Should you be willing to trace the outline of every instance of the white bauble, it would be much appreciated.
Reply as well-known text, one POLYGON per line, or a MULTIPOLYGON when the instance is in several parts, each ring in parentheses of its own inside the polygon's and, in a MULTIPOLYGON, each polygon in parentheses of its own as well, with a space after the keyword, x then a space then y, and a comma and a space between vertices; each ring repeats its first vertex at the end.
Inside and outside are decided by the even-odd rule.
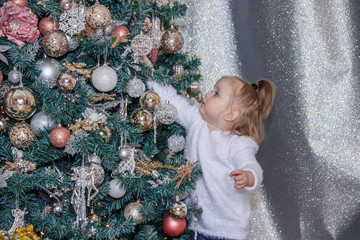
POLYGON ((114 70, 110 67, 105 64, 104 65, 95 69, 93 73, 92 74, 92 83, 94 87, 98 90, 102 92, 108 92, 114 89, 116 85, 118 80, 116 71, 114 70))
POLYGON ((120 198, 124 196, 126 192, 126 190, 123 186, 119 179, 114 179, 110 181, 110 188, 109 195, 114 198, 120 198))

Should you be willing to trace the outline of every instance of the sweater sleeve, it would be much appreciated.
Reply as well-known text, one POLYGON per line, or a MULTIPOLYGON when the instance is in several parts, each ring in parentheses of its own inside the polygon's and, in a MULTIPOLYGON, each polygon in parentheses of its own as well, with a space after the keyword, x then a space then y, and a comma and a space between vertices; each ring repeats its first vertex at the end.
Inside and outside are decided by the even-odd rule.
POLYGON ((176 121, 186 129, 189 129, 194 122, 195 122, 196 118, 201 117, 197 106, 191 104, 189 100, 185 97, 177 94, 177 91, 171 86, 164 86, 160 84, 153 81, 148 81, 147 84, 149 88, 153 88, 156 93, 160 96, 162 103, 163 103, 167 100, 173 105, 175 106, 178 112, 176 121))
POLYGON ((235 166, 237 171, 237 169, 246 171, 250 171, 253 175, 255 180, 253 186, 244 188, 245 190, 252 191, 259 187, 261 185, 263 178, 263 171, 255 156, 256 153, 258 149, 258 145, 250 139, 246 139, 245 141, 241 141, 240 143, 235 144, 234 152, 232 155, 231 159, 235 166))

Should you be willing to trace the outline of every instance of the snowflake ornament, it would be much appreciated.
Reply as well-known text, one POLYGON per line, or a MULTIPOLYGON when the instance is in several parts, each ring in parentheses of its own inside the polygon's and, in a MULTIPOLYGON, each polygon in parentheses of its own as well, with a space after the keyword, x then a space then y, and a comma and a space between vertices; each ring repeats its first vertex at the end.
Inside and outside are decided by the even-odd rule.
POLYGON ((59 29, 63 31, 66 34, 72 37, 74 35, 78 34, 83 30, 85 29, 85 16, 86 16, 84 12, 82 12, 80 8, 71 7, 71 8, 60 15, 59 25, 59 29))

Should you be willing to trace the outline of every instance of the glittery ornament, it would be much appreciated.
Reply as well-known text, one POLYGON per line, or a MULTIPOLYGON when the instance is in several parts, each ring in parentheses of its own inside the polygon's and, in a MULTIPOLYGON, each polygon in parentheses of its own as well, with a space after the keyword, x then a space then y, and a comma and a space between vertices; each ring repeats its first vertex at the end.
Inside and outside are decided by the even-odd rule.
POLYGON ((30 125, 25 122, 18 122, 20 123, 16 123, 11 129, 9 133, 9 137, 11 142, 16 148, 23 149, 29 146, 34 139, 35 141, 35 135, 32 131, 30 127, 30 125))
POLYGON ((131 43, 131 48, 135 55, 138 56, 145 56, 149 54, 152 48, 152 42, 150 37, 146 35, 142 34, 135 36, 131 43))
POLYGON ((67 52, 68 44, 67 39, 65 35, 62 31, 57 30, 53 30, 45 35, 42 40, 42 45, 46 54, 49 56, 54 57, 58 57, 62 56, 67 52))
POLYGON ((42 111, 38 111, 31 119, 30 124, 31 128, 35 135, 39 136, 41 132, 47 130, 51 130, 56 127, 56 123, 48 116, 43 112, 42 111))
POLYGON ((169 210, 169 212, 170 216, 177 219, 184 218, 186 216, 187 212, 187 208, 186 204, 180 201, 178 196, 176 196, 176 198, 175 202, 171 203, 169 210))
POLYGON ((68 43, 68 47, 67 51, 69 52, 74 50, 78 48, 80 44, 81 40, 81 37, 77 36, 69 37, 71 36, 67 35, 66 36, 68 43))
POLYGON ((160 106, 155 108, 154 115, 158 121, 164 124, 170 124, 174 122, 176 120, 177 116, 177 110, 175 106, 169 103, 169 101, 166 101, 165 104, 160 105, 160 106))
POLYGON ((0 112, 0 132, 4 133, 4 131, 5 133, 9 124, 9 120, 10 120, 8 116, 4 113, 6 112, 0 112))
POLYGON ((70 134, 69 130, 63 127, 60 126, 55 128, 50 132, 50 141, 52 145, 58 148, 62 148, 66 146, 67 143, 69 138, 70 138, 70 134))
POLYGON ((143 220, 144 218, 141 213, 143 206, 141 203, 137 202, 133 202, 129 204, 125 207, 124 213, 124 217, 127 219, 131 217, 135 222, 136 224, 140 224, 143 220))
POLYGON ((10 2, 15 3, 17 5, 23 6, 24 7, 28 7, 28 0, 10 0, 10 2))
POLYGON ((55 202, 52 206, 51 210, 52 212, 55 216, 60 217, 63 211, 63 208, 62 203, 58 202, 55 202))
POLYGON ((39 60, 38 60, 36 64, 36 68, 41 71, 40 75, 38 78, 39 82, 40 81, 51 88, 55 86, 56 86, 56 82, 59 75, 61 74, 59 62, 55 59, 51 58, 43 58, 39 60))
POLYGON ((65 72, 60 74, 57 80, 57 85, 60 91, 65 93, 69 92, 73 90, 76 84, 76 80, 74 75, 73 74, 69 72, 65 72))
POLYGON ((20 82, 22 78, 22 74, 19 70, 15 69, 13 70, 11 70, 8 74, 8 80, 13 83, 16 84, 20 82))
POLYGON ((167 142, 168 142, 168 146, 171 151, 176 152, 182 151, 185 147, 186 142, 184 137, 182 136, 177 135, 173 135, 171 136, 170 136, 167 142))
POLYGON ((163 33, 161 40, 161 45, 164 52, 165 53, 174 53, 180 51, 184 44, 184 39, 181 33, 177 30, 172 27, 171 28, 163 33))
POLYGON ((182 234, 184 231, 186 227, 186 222, 185 218, 178 219, 171 217, 168 213, 163 217, 161 226, 164 233, 170 237, 176 237, 182 234))
POLYGON ((111 14, 108 8, 102 4, 96 3, 95 4, 87 9, 86 16, 86 21, 89 26, 93 29, 103 29, 107 27, 110 23, 111 19, 111 14))
POLYGON ((110 181, 110 187, 109 185, 110 190, 109 191, 109 195, 114 198, 120 198, 124 196, 126 192, 126 188, 123 185, 119 179, 114 179, 110 181))
POLYGON ((95 69, 92 74, 92 83, 94 87, 98 90, 102 92, 108 92, 112 90, 116 87, 117 81, 118 81, 117 74, 113 69, 105 64, 104 65, 95 69))
POLYGON ((125 160, 126 159, 130 156, 130 150, 128 148, 121 146, 118 149, 118 155, 121 160, 125 160))
POLYGON ((128 37, 130 34, 130 30, 126 27, 121 25, 114 28, 111 33, 111 37, 116 40, 112 44, 111 48, 115 48, 117 46, 121 43, 125 43, 129 41, 128 37))
POLYGON ((146 88, 145 85, 139 78, 135 77, 129 81, 126 87, 127 93, 128 93, 130 97, 137 98, 141 96, 145 91, 146 88))
POLYGON ((153 124, 153 118, 151 113, 145 109, 143 108, 139 108, 137 109, 136 109, 132 112, 130 120, 133 125, 137 125, 138 127, 144 131, 146 131, 152 128, 153 124))
POLYGON ((35 113, 37 106, 37 105, 34 94, 30 89, 26 87, 20 86, 21 87, 17 87, 13 88, 5 95, 3 105, 5 111, 9 116, 18 120, 21 120, 26 119, 30 117, 35 113))
POLYGON ((101 165, 101 161, 102 162, 99 156, 98 156, 94 153, 88 157, 88 162, 90 163, 89 168, 89 170, 94 179, 94 184, 97 185, 101 184, 103 181, 105 177, 105 173, 104 169, 101 165))
POLYGON ((152 111, 156 108, 154 107, 160 106, 161 102, 160 96, 152 89, 150 89, 142 94, 139 100, 141 106, 150 111, 152 111))
POLYGON ((60 15, 59 24, 59 30, 61 30, 67 35, 71 36, 78 34, 83 30, 85 29, 85 13, 82 12, 80 8, 72 6, 69 10, 68 10, 64 12, 60 15))
POLYGON ((44 35, 45 35, 50 32, 54 30, 59 28, 59 22, 51 18, 47 17, 44 17, 39 23, 39 29, 41 34, 44 35))

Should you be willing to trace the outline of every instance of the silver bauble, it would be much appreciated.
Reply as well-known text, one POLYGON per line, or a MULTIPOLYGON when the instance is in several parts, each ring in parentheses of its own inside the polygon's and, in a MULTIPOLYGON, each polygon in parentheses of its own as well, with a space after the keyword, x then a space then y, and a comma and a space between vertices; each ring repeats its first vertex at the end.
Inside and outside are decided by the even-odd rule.
POLYGON ((183 136, 173 135, 169 137, 168 142, 168 146, 170 150, 174 152, 178 152, 184 149, 185 147, 185 138, 183 136))
POLYGON ((20 82, 22 78, 22 74, 19 70, 13 69, 15 70, 10 71, 8 75, 8 80, 13 83, 15 84, 20 82))
POLYGON ((141 96, 145 91, 145 85, 139 78, 135 77, 129 81, 126 87, 127 93, 128 93, 130 97, 137 98, 141 96))
POLYGON ((94 87, 98 90, 102 92, 108 92, 114 89, 116 86, 118 80, 116 71, 114 70, 110 67, 105 64, 104 65, 97 68, 96 68, 92 74, 92 83, 94 87))
POLYGON ((60 216, 62 214, 63 208, 61 203, 57 202, 53 204, 52 209, 52 213, 56 216, 60 216))
POLYGON ((42 131, 47 130, 51 130, 57 126, 55 122, 48 116, 43 112, 42 111, 38 111, 31 119, 30 124, 31 128, 35 135, 39 136, 42 131))
POLYGON ((177 116, 177 110, 175 106, 166 101, 166 103, 155 108, 155 110, 154 114, 157 120, 162 123, 165 124, 171 124, 176 120, 177 116))
POLYGON ((126 190, 125 188, 119 179, 114 179, 110 181, 110 186, 109 195, 114 198, 120 198, 124 196, 126 192, 126 190))
POLYGON ((38 76, 39 81, 40 81, 51 88, 56 86, 56 82, 59 75, 61 74, 59 62, 55 59, 51 58, 43 58, 38 61, 37 62, 37 69, 41 71, 41 73, 39 77, 38 76))
POLYGON ((130 156, 130 150, 128 148, 124 147, 119 147, 118 151, 118 155, 120 159, 125 160, 130 156))
POLYGON ((77 49, 80 44, 81 40, 81 37, 77 36, 74 36, 72 37, 66 34, 66 37, 68 42, 68 46, 67 51, 72 51, 76 49, 77 49))
POLYGON ((109 38, 111 35, 113 30, 116 26, 113 22, 109 24, 103 31, 103 33, 105 38, 109 38))

